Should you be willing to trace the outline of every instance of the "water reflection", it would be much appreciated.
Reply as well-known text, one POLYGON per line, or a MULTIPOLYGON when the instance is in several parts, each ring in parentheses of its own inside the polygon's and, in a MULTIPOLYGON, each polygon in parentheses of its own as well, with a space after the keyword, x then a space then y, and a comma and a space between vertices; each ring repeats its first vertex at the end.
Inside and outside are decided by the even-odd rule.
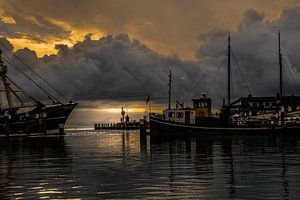
POLYGON ((69 132, 65 138, 50 138, 0 139, 0 199, 28 199, 46 198, 53 199, 57 198, 86 199, 225 199, 297 199, 300 194, 299 186, 300 172, 298 165, 300 155, 299 140, 296 136, 227 136, 174 139, 159 139, 144 135, 140 136, 138 132, 78 132, 69 132))
MULTIPOLYGON (((203 196, 207 199, 223 198, 230 199, 248 199, 264 199, 268 198, 275 199, 293 199, 299 196, 299 182, 295 180, 299 179, 298 171, 294 165, 296 160, 299 159, 299 139, 294 136, 276 136, 245 136, 215 137, 206 137, 183 139, 164 140, 163 142, 159 140, 152 144, 153 147, 167 143, 171 146, 169 151, 171 163, 174 165, 170 169, 174 169, 175 158, 179 155, 188 154, 184 157, 189 161, 192 160, 194 169, 189 170, 195 172, 194 177, 197 177, 197 181, 203 180, 204 184, 200 184, 198 189, 203 192, 197 195, 203 196), (186 145, 185 152, 182 151, 182 145, 186 145)), ((170 170, 172 177, 176 176, 179 170, 170 170)), ((174 184, 174 177, 171 182, 174 184)), ((195 185, 195 183, 189 183, 195 185)))
POLYGON ((0 199, 14 199, 31 198, 33 199, 44 198, 54 194, 57 198, 63 193, 67 192, 66 187, 60 182, 69 182, 74 179, 69 171, 60 170, 64 168, 72 168, 72 158, 71 158, 67 148, 65 147, 64 138, 60 138, 35 138, 1 139, 0 142, 1 147, 0 150, 0 199))

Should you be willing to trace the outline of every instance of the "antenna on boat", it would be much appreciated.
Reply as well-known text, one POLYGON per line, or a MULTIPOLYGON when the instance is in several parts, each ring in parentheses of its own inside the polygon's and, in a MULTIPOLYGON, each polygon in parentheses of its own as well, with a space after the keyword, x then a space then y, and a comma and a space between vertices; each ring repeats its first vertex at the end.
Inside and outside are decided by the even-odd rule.
POLYGON ((168 87, 169 85, 168 95, 169 99, 168 97, 168 109, 171 109, 171 89, 172 77, 172 73, 170 69, 169 76, 169 82, 168 87))
POLYGON ((228 74, 227 84, 228 100, 228 109, 229 115, 230 117, 230 113, 231 101, 230 103, 231 95, 231 90, 230 92, 231 87, 230 83, 231 79, 231 59, 230 61, 231 56, 230 51, 231 53, 230 35, 229 33, 228 40, 228 70, 227 74, 228 72, 227 76, 228 74))

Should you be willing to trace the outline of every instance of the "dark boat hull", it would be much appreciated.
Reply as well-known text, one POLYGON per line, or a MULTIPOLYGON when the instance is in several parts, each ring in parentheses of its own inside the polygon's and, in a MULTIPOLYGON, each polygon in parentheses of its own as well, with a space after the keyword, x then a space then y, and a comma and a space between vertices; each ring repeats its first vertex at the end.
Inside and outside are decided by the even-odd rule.
POLYGON ((158 117, 150 116, 150 131, 152 135, 156 135, 173 136, 197 135, 214 134, 218 135, 231 134, 278 134, 282 133, 287 134, 287 133, 292 134, 300 134, 300 126, 282 127, 263 127, 259 128, 241 127, 202 127, 194 125, 189 125, 181 123, 177 123, 165 120, 158 117))
POLYGON ((26 118, 25 120, 26 113, 21 113, 12 117, 11 119, 7 119, 6 117, 2 116, 0 120, 0 134, 8 134, 29 133, 46 132, 46 131, 58 129, 65 124, 68 117, 72 111, 77 105, 77 103, 68 103, 66 104, 58 104, 48 105, 35 112, 34 111, 34 115, 38 117, 34 118, 26 118))
POLYGON ((60 124, 65 124, 68 117, 73 110, 77 105, 76 103, 73 103, 69 104, 65 104, 61 106, 55 107, 51 107, 45 108, 45 109, 48 114, 46 119, 47 125, 46 124, 47 130, 49 130, 58 129, 60 124))

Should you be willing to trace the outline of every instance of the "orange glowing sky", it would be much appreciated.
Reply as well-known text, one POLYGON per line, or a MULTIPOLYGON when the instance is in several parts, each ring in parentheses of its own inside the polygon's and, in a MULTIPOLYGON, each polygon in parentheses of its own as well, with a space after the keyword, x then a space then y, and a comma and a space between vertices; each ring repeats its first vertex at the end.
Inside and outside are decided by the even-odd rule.
POLYGON ((28 0, 24 1, 16 0, 0 0, 0 18, 3 23, 10 24, 8 34, 0 30, 0 35, 7 37, 16 49, 27 47, 37 52, 38 56, 56 53, 55 44, 66 44, 70 47, 78 41, 83 40, 85 35, 92 33, 94 38, 98 38, 107 34, 112 34, 127 33, 130 37, 143 41, 146 45, 162 54, 176 54, 185 59, 194 59, 194 52, 198 45, 197 36, 200 33, 206 32, 217 27, 226 28, 230 30, 235 30, 245 11, 246 10, 252 8, 264 13, 267 20, 276 19, 285 7, 300 6, 299 0, 229 0, 218 0, 214 1, 208 0, 169 0, 161 1, 155 0, 151 1, 145 0, 88 0, 84 1, 74 0, 28 0), (62 30, 66 31, 66 34, 60 34, 62 30))

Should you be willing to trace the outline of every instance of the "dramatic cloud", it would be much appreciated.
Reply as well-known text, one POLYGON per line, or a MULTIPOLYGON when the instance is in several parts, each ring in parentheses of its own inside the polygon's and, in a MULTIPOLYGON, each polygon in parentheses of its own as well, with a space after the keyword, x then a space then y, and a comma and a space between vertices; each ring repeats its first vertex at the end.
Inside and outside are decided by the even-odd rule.
MULTIPOLYGON (((146 99, 147 95, 165 96, 167 85, 167 77, 170 66, 175 65, 171 68, 181 67, 180 71, 184 70, 183 64, 179 59, 164 57, 158 54, 136 40, 130 40, 126 34, 121 34, 114 37, 110 36, 104 37, 98 40, 92 40, 89 36, 83 41, 70 48, 64 45, 57 45, 58 53, 57 55, 46 56, 42 58, 38 58, 34 52, 26 48, 16 51, 14 55, 23 60, 45 77, 51 77, 50 81, 59 88, 63 90, 66 96, 72 96, 78 100, 121 99, 127 100, 142 99, 146 99)), ((12 56, 5 50, 4 60, 10 59, 12 63, 15 63, 27 73, 30 73, 18 59, 12 56)), ((6 42, 6 46, 10 46, 9 50, 13 49, 5 39, 2 43, 6 42)), ((38 77, 31 73, 30 76, 38 81, 38 77)), ((12 67, 12 75, 18 74, 12 67)), ((21 85, 27 86, 24 81, 21 85)))
MULTIPOLYGON (((35 52, 27 48, 18 50, 15 54, 30 65, 66 95, 76 100, 95 101, 95 100, 142 101, 150 94, 154 102, 159 103, 166 102, 167 96, 168 73, 171 68, 173 75, 173 90, 172 95, 174 100, 189 102, 191 97, 199 97, 201 93, 205 92, 214 99, 215 103, 219 104, 226 95, 227 39, 230 31, 221 27, 198 35, 201 45, 196 52, 197 60, 182 60, 176 55, 164 56, 151 49, 138 40, 130 39, 127 34, 121 34, 114 36, 108 35, 99 39, 93 39, 88 34, 85 39, 71 47, 64 45, 56 45, 59 54, 38 58, 35 52)), ((298 36, 300 32, 300 8, 290 8, 284 10, 278 19, 271 21, 265 19, 265 14, 252 9, 246 11, 236 31, 231 33, 232 45, 232 55, 233 97, 250 94, 255 95, 275 95, 278 91, 279 83, 278 48, 277 33, 280 28, 282 35, 282 49, 286 66, 284 71, 285 77, 285 94, 299 94, 300 90, 298 82, 300 76, 299 72, 300 68, 299 64, 300 40, 298 36)), ((14 62, 19 64, 32 78, 38 81, 38 77, 28 70, 16 58, 10 57, 14 62)), ((20 75, 16 77, 19 83, 33 92, 35 85, 31 86, 22 81, 20 75)), ((6 45, 11 52, 12 47, 6 40, 2 40, 6 45)), ((11 74, 16 76, 17 72, 12 69, 11 74)))
POLYGON ((28 13, 24 13, 24 11, 19 12, 5 12, 4 15, 9 17, 14 21, 7 21, 4 17, 0 17, 0 34, 3 36, 13 38, 24 38, 34 40, 38 42, 47 43, 47 39, 52 38, 61 39, 66 38, 70 35, 70 31, 68 31, 61 27, 54 24, 48 20, 41 16, 37 15, 33 15, 28 13))
MULTIPOLYGON (((0 28, 3 32, 2 36, 10 37, 16 37, 25 36, 29 39, 47 41, 52 44, 49 48, 54 48, 53 41, 55 39, 63 43, 76 43, 76 40, 81 40, 85 34, 89 32, 98 33, 97 36, 103 36, 108 34, 117 35, 120 33, 127 33, 130 37, 135 38, 141 41, 149 47, 160 53, 169 55, 175 52, 182 58, 194 58, 194 52, 198 44, 196 40, 196 36, 198 32, 204 33, 215 27, 227 28, 232 31, 235 31, 246 9, 252 8, 265 13, 263 16, 248 12, 250 22, 244 21, 243 27, 254 20, 258 20, 263 17, 267 20, 276 19, 284 7, 300 5, 299 0, 281 0, 277 1, 271 0, 249 0, 245 1, 237 0, 217 0, 213 1, 209 0, 150 0, 132 0, 128 1, 120 0, 30 0, 23 1, 17 0, 0 0, 0 14, 3 14, 2 24, 5 20, 4 26, 0 28), (49 36, 51 34, 51 39, 44 39, 49 36), (15 24, 8 23, 15 21, 15 24)), ((38 55, 42 55, 39 51, 47 52, 44 46, 32 46, 32 48, 37 50, 38 55)), ((26 41, 12 41, 20 47, 28 45, 28 40, 26 41)))

